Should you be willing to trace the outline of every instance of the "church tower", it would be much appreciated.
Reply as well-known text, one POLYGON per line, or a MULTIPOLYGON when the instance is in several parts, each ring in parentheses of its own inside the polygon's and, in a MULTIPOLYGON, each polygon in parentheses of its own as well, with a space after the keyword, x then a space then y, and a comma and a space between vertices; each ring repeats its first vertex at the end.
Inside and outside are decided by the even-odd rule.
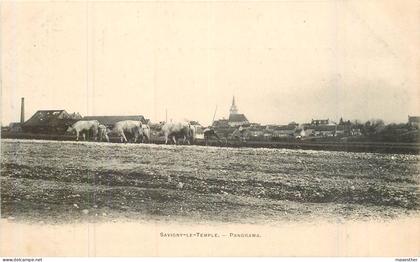
POLYGON ((232 104, 230 110, 230 115, 234 115, 238 114, 238 108, 236 106, 235 101, 235 97, 233 96, 232 104))

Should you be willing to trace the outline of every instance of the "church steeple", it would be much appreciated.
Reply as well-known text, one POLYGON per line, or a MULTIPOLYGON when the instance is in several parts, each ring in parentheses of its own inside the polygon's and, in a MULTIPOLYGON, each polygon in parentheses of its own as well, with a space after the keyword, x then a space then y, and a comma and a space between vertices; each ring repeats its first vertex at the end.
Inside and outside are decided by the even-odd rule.
POLYGON ((237 107, 235 103, 235 98, 233 95, 232 104, 230 109, 230 113, 231 115, 238 114, 238 110, 237 107))

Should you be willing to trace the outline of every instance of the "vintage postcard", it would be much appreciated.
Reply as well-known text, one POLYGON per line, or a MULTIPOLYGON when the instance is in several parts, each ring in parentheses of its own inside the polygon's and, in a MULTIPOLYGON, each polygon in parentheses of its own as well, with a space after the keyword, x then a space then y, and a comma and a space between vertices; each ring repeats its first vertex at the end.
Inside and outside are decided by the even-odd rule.
POLYGON ((420 106, 420 1, 309 0, 305 1, 272 0, 78 1, 23 1, 1 1, 1 190, 0 257, 42 257, 245 256, 320 256, 395 257, 396 261, 413 261, 420 255, 420 144, 419 140, 420 106))

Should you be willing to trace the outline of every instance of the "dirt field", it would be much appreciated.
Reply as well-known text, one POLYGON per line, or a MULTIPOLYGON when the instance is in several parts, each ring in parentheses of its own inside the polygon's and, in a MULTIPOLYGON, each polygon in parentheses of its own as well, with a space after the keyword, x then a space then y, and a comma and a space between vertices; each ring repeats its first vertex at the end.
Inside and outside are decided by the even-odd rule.
POLYGON ((420 155, 403 155, 279 149, 227 148, 192 146, 177 146, 126 144, 113 144, 86 142, 72 142, 13 140, 4 139, 1 143, 2 156, 1 169, 1 217, 11 220, 56 223, 75 221, 158 220, 162 221, 231 222, 267 224, 279 221, 301 221, 315 219, 335 220, 340 219, 382 219, 399 217, 419 213, 420 155))

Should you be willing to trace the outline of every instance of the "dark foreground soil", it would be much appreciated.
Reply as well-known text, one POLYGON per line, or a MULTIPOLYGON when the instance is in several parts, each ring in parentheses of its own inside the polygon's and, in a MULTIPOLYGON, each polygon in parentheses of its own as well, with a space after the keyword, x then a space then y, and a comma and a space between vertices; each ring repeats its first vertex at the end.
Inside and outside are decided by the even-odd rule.
POLYGON ((317 219, 335 220, 340 219, 386 219, 417 213, 420 207, 419 190, 420 172, 418 155, 337 152, 281 149, 224 148, 192 146, 176 146, 45 141, 17 140, 2 140, 1 185, 1 217, 16 220, 55 223, 89 220, 104 221, 142 219, 150 220, 203 222, 210 221, 258 223, 269 223, 282 220, 291 221, 317 219))

